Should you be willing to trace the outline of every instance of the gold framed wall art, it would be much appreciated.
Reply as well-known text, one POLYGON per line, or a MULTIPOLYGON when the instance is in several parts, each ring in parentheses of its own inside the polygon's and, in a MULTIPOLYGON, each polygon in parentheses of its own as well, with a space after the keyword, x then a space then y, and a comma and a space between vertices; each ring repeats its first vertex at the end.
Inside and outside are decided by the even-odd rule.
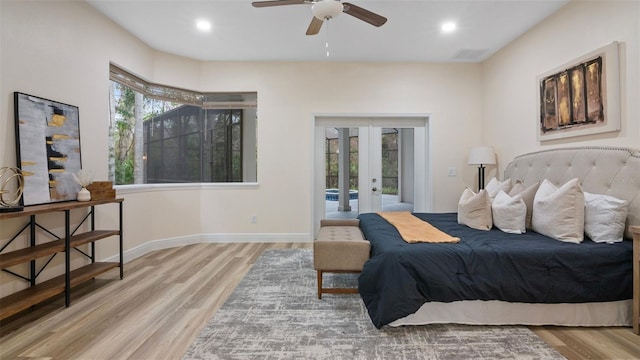
POLYGON ((595 50, 572 61, 538 76, 537 80, 538 88, 538 98, 537 137, 540 142, 550 140, 608 132, 619 131, 621 126, 620 93, 619 42, 613 42, 603 47, 595 50))

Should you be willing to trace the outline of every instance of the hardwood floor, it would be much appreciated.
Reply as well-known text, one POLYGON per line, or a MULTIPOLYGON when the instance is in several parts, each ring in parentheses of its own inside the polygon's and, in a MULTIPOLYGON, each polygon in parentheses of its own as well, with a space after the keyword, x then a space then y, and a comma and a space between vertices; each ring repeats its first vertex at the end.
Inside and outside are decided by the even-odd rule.
MULTIPOLYGON (((71 308, 64 308, 62 297, 0 322, 0 359, 179 359, 207 322, 224 302, 265 248, 310 248, 310 243, 252 244, 200 244, 156 251, 148 254, 125 265, 125 278, 119 281, 116 269, 73 291, 71 308)), ((534 332, 569 359, 640 359, 640 337, 632 333, 631 328, 590 328, 532 327, 534 332)))

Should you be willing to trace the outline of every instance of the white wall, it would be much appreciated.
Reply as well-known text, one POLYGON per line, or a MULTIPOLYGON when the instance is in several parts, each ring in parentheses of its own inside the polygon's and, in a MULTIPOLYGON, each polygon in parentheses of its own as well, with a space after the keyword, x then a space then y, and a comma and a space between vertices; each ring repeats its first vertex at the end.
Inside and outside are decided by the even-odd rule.
MULTIPOLYGON (((46 2, 0 1, 0 166, 15 165, 13 91, 19 91, 79 106, 80 110, 83 166, 94 172, 98 180, 107 178, 108 66, 110 61, 154 82, 203 91, 258 91, 258 186, 192 186, 154 190, 122 190, 118 193, 125 198, 125 249, 133 254, 158 240, 174 243, 204 240, 214 241, 262 239, 309 240, 311 229, 311 203, 313 114, 324 113, 356 114, 431 114, 429 126, 432 154, 433 207, 435 211, 453 211, 464 185, 476 186, 476 168, 466 164, 467 148, 479 144, 496 145, 501 169, 514 156, 521 153, 556 146, 585 145, 621 145, 638 147, 640 140, 639 84, 640 2, 573 2, 482 64, 300 63, 201 62, 162 53, 149 48, 83 2, 69 1, 46 2), (614 40, 623 42, 623 86, 622 132, 568 139, 541 145, 536 140, 536 76, 570 60, 614 40), (458 177, 447 176, 448 167, 458 168, 458 177), (258 224, 250 224, 251 215, 257 215, 258 224)), ((111 210, 98 210, 99 227, 114 227, 117 219, 111 210)), ((9 239, 21 221, 2 221, 0 240, 9 239)), ((114 244, 99 244, 98 257, 103 259, 117 254, 114 244)), ((13 289, 24 285, 0 273, 0 283, 13 289)), ((43 221, 55 227, 57 219, 46 216, 43 221)))
MULTIPOLYGON (((2 1, 0 5, 0 87, 0 166, 16 166, 15 150, 13 92, 18 91, 79 106, 82 155, 83 167, 96 173, 96 179, 107 179, 108 79, 110 60, 136 68, 143 77, 151 75, 154 52, 129 34, 102 16, 84 2, 56 2, 2 1)), ((3 245, 27 219, 8 220, 0 223, 0 240, 3 245)), ((63 234, 62 221, 63 217, 59 214, 38 217, 39 222, 50 227, 58 234, 63 234)), ((0 276, 3 295, 26 285, 3 272, 0 276)), ((117 225, 117 211, 100 209, 104 214, 99 217, 101 223, 108 223, 102 228, 112 228, 117 225)), ((52 271, 44 272, 38 280, 44 280, 62 271, 61 255, 52 264, 52 271)), ((117 237, 113 239, 107 252, 99 252, 99 257, 116 254, 117 237)), ((145 231, 133 226, 127 226, 125 232, 134 235, 145 231)), ((8 249, 24 246, 25 242, 20 239, 8 249)), ((26 274, 26 267, 17 267, 17 271, 26 274)), ((126 239, 135 244, 135 237, 131 236, 126 239)), ((127 224, 131 219, 132 213, 128 213, 127 224)))
MULTIPOLYGON (((307 63, 200 62, 159 52, 149 48, 83 2, 73 1, 39 2, 1 1, 0 68, 0 166, 15 165, 13 91, 19 91, 79 106, 83 167, 96 173, 96 180, 107 180, 108 86, 108 65, 111 61, 153 82, 202 91, 258 91, 258 186, 192 186, 160 189, 119 189, 119 196, 124 196, 124 226, 125 250, 134 255, 154 247, 157 241, 173 244, 197 241, 276 240, 311 240, 311 202, 313 113, 360 114, 431 114, 430 123, 434 196, 433 207, 435 211, 453 211, 465 184, 475 185, 475 168, 466 165, 466 153, 469 146, 480 142, 482 125, 481 68, 480 64, 307 63), (458 167, 458 178, 447 177, 447 167, 458 167), (257 224, 251 224, 249 220, 252 215, 258 216, 257 224)), ((117 218, 112 210, 98 208, 98 229, 115 227, 117 218)), ((118 253, 114 242, 104 241, 98 244, 98 259, 105 259, 118 253)), ((22 221, 2 221, 0 240, 9 239, 22 221)), ((25 285, 0 273, 0 285, 13 291, 25 285)), ((45 216, 44 222, 58 223, 53 216, 45 216)))
MULTIPOLYGON (((465 151, 455 145, 472 142, 478 138, 477 132, 462 133, 460 129, 477 127, 479 104, 479 65, 467 65, 314 63, 208 63, 203 66, 203 85, 208 81, 214 86, 236 90, 257 89, 258 96, 258 179, 261 191, 255 194, 248 194, 246 201, 267 205, 257 210, 258 224, 263 217, 269 223, 270 231, 279 232, 308 232, 311 206, 310 186, 313 172, 311 135, 313 131, 313 113, 358 114, 431 113, 432 147, 441 150, 434 158, 434 187, 444 190, 434 197, 434 208, 441 211, 454 209, 458 194, 464 186, 459 177, 451 181, 443 170, 448 165, 464 168, 465 151), (465 98, 465 106, 459 106, 465 98)), ((246 208, 244 201, 240 201, 236 214, 241 216, 230 215, 229 221, 247 222, 250 208, 246 208)), ((225 226, 225 221, 210 226, 218 228, 225 226)))
POLYGON ((521 153, 556 147, 602 145, 640 147, 640 110, 639 106, 640 92, 640 1, 574 1, 528 32, 492 57, 483 64, 483 131, 485 143, 495 146, 499 158, 501 175, 509 160, 521 153), (541 143, 536 139, 537 123, 537 76, 605 45, 613 41, 622 41, 620 54, 621 70, 622 130, 619 132, 568 138, 541 143))

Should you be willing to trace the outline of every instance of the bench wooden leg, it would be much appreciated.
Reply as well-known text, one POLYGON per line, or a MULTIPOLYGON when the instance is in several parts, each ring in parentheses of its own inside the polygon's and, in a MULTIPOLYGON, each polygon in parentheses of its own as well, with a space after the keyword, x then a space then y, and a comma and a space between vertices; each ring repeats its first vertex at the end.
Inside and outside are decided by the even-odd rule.
MULTIPOLYGON (((318 295, 318 299, 322 299, 322 293, 345 294, 358 294, 358 288, 323 288, 323 270, 317 270, 317 279, 318 295)), ((362 271, 348 270, 337 270, 329 271, 329 270, 325 272, 336 273, 359 273, 362 271)))

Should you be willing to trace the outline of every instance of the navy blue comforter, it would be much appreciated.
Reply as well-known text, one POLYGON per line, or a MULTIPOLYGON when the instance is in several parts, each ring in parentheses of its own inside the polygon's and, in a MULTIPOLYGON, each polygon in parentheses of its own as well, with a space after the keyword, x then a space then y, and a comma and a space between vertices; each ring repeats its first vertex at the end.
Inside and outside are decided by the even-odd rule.
POLYGON ((581 244, 566 243, 551 239, 532 231, 519 235, 505 233, 495 228, 489 231, 481 231, 457 224, 457 215, 453 213, 438 214, 417 213, 413 214, 447 233, 462 240, 458 243, 437 244, 423 243, 410 244, 402 240, 396 229, 377 214, 363 214, 359 216, 361 228, 365 237, 371 242, 371 258, 365 264, 359 279, 358 288, 373 323, 378 328, 415 312, 427 301, 448 302, 463 300, 499 300, 511 302, 538 303, 571 303, 615 301, 632 298, 632 241, 613 244, 598 244, 587 239, 581 244))

